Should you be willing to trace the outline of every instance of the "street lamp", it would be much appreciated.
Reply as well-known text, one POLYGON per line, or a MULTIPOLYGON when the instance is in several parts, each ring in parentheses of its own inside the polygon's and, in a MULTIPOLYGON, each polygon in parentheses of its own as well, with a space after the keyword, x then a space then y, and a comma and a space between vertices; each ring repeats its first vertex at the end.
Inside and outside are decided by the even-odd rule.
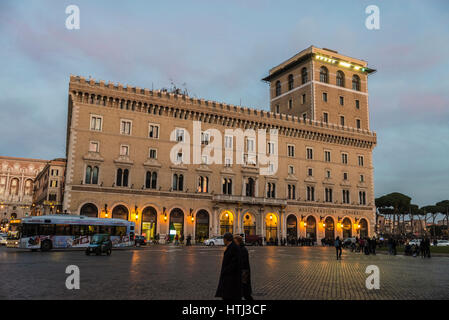
POLYGON ((135 207, 135 218, 137 221, 139 217, 138 212, 138 208, 136 204, 135 207))

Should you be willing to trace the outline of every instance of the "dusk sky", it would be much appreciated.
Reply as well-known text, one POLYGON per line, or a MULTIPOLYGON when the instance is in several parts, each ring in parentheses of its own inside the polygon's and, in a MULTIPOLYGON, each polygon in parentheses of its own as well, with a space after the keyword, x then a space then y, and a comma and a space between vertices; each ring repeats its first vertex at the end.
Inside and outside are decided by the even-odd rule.
POLYGON ((333 49, 343 54, 368 61, 369 66, 378 70, 369 80, 371 130, 378 132, 378 145, 374 150, 375 190, 376 196, 396 191, 408 194, 417 205, 431 204, 449 198, 449 39, 449 1, 414 1, 410 0, 370 1, 268 1, 262 0, 220 1, 10 1, 0 0, 0 155, 49 159, 65 156, 68 81, 71 74, 148 88, 169 87, 171 79, 180 87, 184 82, 191 96, 230 103, 269 110, 269 86, 261 80, 272 67, 311 45, 333 49), (365 26, 365 7, 376 4, 380 10, 380 30, 368 30, 365 26), (80 30, 67 30, 65 8, 72 3, 80 8, 80 30))

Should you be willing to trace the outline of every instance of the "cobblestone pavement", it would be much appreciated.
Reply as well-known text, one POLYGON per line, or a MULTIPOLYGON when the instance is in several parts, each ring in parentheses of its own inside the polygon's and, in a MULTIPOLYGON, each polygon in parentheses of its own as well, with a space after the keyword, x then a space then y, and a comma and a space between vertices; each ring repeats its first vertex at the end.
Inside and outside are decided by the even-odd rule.
MULTIPOLYGON (((153 246, 124 250, 114 250, 111 256, 86 256, 83 251, 55 251, 46 253, 25 251, 0 247, 0 299, 214 299, 224 247, 178 247, 157 245, 153 246), (81 290, 68 290, 65 286, 66 277, 65 270, 68 265, 76 265, 80 268, 81 290)), ((435 299, 449 299, 449 257, 439 257, 427 259, 380 254, 371 256, 344 251, 342 261, 335 261, 334 248, 311 247, 249 247, 253 288, 255 299, 435 299), (377 265, 380 270, 380 290, 368 290, 365 286, 366 277, 365 270, 368 265, 377 265)))

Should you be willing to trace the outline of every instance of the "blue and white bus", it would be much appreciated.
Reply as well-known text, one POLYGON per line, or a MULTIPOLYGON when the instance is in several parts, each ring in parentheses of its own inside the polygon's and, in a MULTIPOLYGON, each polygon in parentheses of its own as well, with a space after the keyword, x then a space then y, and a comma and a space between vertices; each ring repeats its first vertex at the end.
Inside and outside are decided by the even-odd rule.
POLYGON ((8 237, 7 242, 7 247, 46 251, 53 249, 76 248, 84 248, 88 246, 93 235, 98 233, 105 234, 110 234, 113 247, 125 247, 134 245, 135 223, 133 222, 121 219, 95 218, 77 215, 71 215, 60 214, 56 215, 50 215, 26 217, 16 222, 17 232, 8 237))

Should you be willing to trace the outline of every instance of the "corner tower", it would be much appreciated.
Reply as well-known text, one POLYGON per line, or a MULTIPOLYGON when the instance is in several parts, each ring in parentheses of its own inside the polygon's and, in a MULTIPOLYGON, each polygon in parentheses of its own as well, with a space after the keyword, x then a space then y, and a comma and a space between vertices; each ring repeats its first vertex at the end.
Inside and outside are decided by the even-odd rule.
POLYGON ((270 112, 287 114, 316 121, 320 121, 339 126, 356 128, 363 130, 370 130, 369 119, 368 94, 368 75, 376 71, 369 68, 366 61, 361 60, 342 55, 336 51, 328 49, 323 49, 311 46, 271 69, 268 76, 262 79, 270 84, 270 112))

